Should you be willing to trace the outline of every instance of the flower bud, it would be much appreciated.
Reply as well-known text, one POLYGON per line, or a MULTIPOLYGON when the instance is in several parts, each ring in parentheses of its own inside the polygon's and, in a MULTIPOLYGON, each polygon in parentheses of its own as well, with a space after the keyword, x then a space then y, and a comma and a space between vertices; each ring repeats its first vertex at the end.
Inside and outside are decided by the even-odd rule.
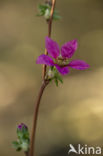
POLYGON ((54 77, 54 72, 50 69, 49 68, 48 74, 48 78, 51 79, 54 77))
POLYGON ((24 123, 20 123, 22 124, 19 124, 17 128, 18 128, 18 130, 22 131, 24 127, 25 130, 28 130, 28 128, 24 123))
POLYGON ((21 146, 24 151, 28 151, 29 147, 28 143, 27 142, 23 142, 21 145, 21 146))
POLYGON ((24 123, 22 123, 18 125, 17 128, 17 138, 18 136, 17 141, 14 141, 13 143, 13 147, 18 151, 22 150, 26 152, 28 152, 30 143, 29 133, 28 128, 24 123))
POLYGON ((48 9, 46 9, 44 16, 46 20, 49 20, 50 18, 50 10, 48 9))

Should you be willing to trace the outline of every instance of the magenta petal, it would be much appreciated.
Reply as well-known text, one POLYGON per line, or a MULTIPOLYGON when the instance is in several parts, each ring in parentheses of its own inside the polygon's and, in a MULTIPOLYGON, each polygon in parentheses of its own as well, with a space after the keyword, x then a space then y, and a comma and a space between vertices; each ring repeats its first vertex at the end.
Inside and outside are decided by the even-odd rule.
POLYGON ((46 37, 46 48, 48 52, 53 58, 57 58, 59 56, 60 52, 58 44, 56 42, 52 40, 48 37, 46 37))
POLYGON ((70 62, 69 65, 70 67, 78 70, 84 70, 90 67, 87 63, 81 60, 74 60, 70 62))
POLYGON ((60 67, 59 65, 55 65, 57 69, 60 73, 60 74, 65 75, 69 73, 69 68, 67 67, 60 67))
POLYGON ((52 59, 48 56, 44 54, 43 54, 39 56, 36 61, 37 64, 44 64, 49 66, 53 66, 54 64, 52 59))
POLYGON ((74 40, 70 41, 64 44, 61 49, 61 54, 63 58, 71 58, 76 50, 77 50, 77 46, 78 46, 77 40, 74 40))

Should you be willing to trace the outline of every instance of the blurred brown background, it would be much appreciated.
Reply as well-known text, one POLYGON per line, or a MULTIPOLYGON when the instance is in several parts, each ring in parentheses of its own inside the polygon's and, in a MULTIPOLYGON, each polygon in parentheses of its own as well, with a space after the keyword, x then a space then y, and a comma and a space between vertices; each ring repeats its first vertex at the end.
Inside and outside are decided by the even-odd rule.
MULTIPOLYGON (((58 89, 53 82, 46 90, 42 99, 38 123, 36 142, 36 148, 37 156, 67 156, 69 143, 76 144, 80 143, 92 145, 103 145, 103 0, 57 0, 57 8, 60 12, 62 19, 58 22, 53 22, 53 27, 52 38, 56 40, 61 45, 65 42, 76 38, 78 39, 79 45, 77 52, 73 58, 83 59, 90 64, 91 68, 85 71, 78 71, 72 70, 70 75, 64 77, 64 85, 59 85, 58 89)), ((24 153, 17 153, 13 148, 12 150, 11 142, 16 139, 16 124, 23 122, 27 124, 31 130, 34 103, 41 83, 41 72, 42 68, 41 65, 36 65, 35 62, 37 56, 44 52, 45 41, 44 40, 47 33, 47 26, 44 19, 36 17, 37 11, 37 5, 44 1, 30 0, 0 0, 0 156, 22 156, 24 153)))

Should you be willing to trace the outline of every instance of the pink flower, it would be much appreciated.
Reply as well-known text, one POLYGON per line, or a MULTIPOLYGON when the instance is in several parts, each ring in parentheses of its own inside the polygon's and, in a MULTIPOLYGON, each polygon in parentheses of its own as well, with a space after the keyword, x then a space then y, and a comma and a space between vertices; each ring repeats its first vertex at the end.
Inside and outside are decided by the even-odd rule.
POLYGON ((40 55, 37 59, 36 63, 39 64, 44 64, 48 66, 55 66, 60 73, 60 74, 65 75, 69 73, 69 67, 79 70, 84 70, 90 67, 89 66, 86 62, 85 62, 81 60, 72 60, 70 63, 69 60, 73 55, 77 49, 78 45, 77 40, 73 40, 66 43, 61 47, 61 51, 59 48, 58 44, 54 41, 52 40, 48 37, 46 37, 46 48, 48 52, 48 54, 51 56, 48 56, 44 54, 40 55))

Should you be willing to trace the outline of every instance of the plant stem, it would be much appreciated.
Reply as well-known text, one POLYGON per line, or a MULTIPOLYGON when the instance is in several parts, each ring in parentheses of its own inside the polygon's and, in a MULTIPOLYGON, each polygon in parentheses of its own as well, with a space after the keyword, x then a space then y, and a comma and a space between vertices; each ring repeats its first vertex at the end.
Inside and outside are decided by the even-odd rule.
MULTIPOLYGON (((52 0, 51 13, 50 20, 49 18, 48 25, 48 37, 51 37, 52 27, 53 15, 55 7, 56 1, 57 0, 52 0)), ((43 65, 43 81, 45 79, 46 71, 47 66, 45 65, 43 65)), ((45 55, 48 55, 47 49, 45 49, 45 55)))
POLYGON ((29 150, 28 152, 24 152, 25 154, 25 156, 29 156, 29 150))
POLYGON ((43 94, 43 92, 46 86, 48 85, 49 81, 45 81, 47 80, 43 81, 38 95, 37 100, 34 111, 33 125, 32 129, 31 140, 30 149, 29 156, 33 156, 34 154, 34 147, 36 132, 37 121, 39 109, 41 98, 43 94))
MULTIPOLYGON (((34 156, 35 152, 34 154, 35 148, 34 147, 35 141, 36 131, 37 123, 39 108, 41 99, 45 88, 49 83, 49 80, 45 80, 46 73, 46 69, 47 67, 45 64, 43 67, 43 81, 38 95, 37 100, 34 111, 33 125, 32 130, 31 138, 30 143, 30 147, 29 156, 34 156)), ((52 23, 54 10, 55 8, 56 0, 52 0, 51 13, 50 20, 49 18, 48 25, 48 37, 51 37, 52 23)), ((48 55, 48 53, 46 49, 45 50, 45 55, 48 55)))

